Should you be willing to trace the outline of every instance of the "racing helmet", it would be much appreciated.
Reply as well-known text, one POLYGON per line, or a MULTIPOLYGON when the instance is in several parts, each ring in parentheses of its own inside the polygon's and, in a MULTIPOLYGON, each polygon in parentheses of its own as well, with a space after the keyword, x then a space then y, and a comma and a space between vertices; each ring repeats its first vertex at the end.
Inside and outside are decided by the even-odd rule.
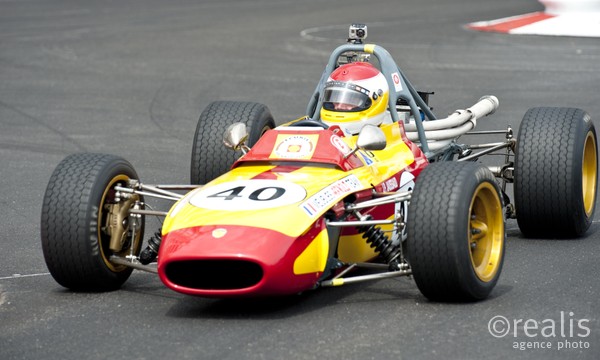
POLYGON ((329 126, 338 125, 346 135, 356 135, 365 124, 372 124, 378 126, 382 123, 386 117, 389 92, 388 84, 383 74, 371 64, 366 62, 357 62, 343 65, 333 71, 324 86, 323 99, 323 104, 320 114, 321 120, 329 126))

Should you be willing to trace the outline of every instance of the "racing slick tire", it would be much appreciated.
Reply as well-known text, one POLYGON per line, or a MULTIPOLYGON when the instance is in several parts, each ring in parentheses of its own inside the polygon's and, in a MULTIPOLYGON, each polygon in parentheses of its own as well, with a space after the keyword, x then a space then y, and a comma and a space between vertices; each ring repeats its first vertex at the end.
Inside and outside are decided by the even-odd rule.
POLYGON ((231 101, 216 101, 208 105, 199 118, 193 142, 191 161, 191 184, 204 184, 223 174, 228 171, 233 163, 241 156, 242 152, 229 150, 222 143, 223 135, 228 126, 236 122, 241 122, 247 125, 249 135, 246 146, 252 147, 266 131, 275 127, 275 123, 268 107, 259 103, 231 101))
POLYGON ((597 142, 595 128, 588 114, 582 110, 574 108, 562 108, 543 107, 529 109, 524 116, 519 129, 515 163, 515 204, 518 226, 525 237, 573 238, 583 235, 591 225, 594 216, 598 175, 597 142))
POLYGON ((49 181, 44 197, 41 218, 41 238, 43 254, 48 268, 53 278, 61 285, 72 290, 107 291, 118 289, 129 277, 133 268, 111 263, 110 255, 127 256, 133 251, 133 256, 139 254, 142 243, 144 219, 140 217, 133 241, 131 231, 126 229, 125 224, 128 220, 129 209, 137 200, 144 201, 141 196, 133 195, 129 198, 116 199, 115 185, 125 185, 129 179, 139 179, 131 163, 117 156, 101 154, 83 153, 70 155, 57 165, 49 181), (115 251, 110 249, 111 233, 120 240, 120 249, 115 251))
POLYGON ((431 164, 425 168, 419 176, 412 194, 408 213, 407 254, 415 281, 422 294, 430 300, 448 302, 481 300, 488 296, 496 284, 501 272, 504 256, 505 223, 502 200, 499 187, 491 171, 485 167, 472 162, 440 162, 431 164))

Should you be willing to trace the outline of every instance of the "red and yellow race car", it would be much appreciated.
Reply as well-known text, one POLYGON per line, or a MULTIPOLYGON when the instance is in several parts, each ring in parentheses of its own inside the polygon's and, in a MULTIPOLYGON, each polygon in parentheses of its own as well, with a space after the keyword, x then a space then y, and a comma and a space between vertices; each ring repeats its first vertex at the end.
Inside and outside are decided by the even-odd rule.
POLYGON ((56 282, 72 290, 110 290, 120 287, 135 269, 157 273, 164 285, 181 293, 209 297, 265 296, 294 294, 313 289, 399 276, 412 276, 423 295, 435 301, 469 301, 486 299, 499 279, 505 252, 505 220, 514 217, 525 237, 579 237, 589 229, 595 210, 597 179, 597 140, 594 126, 587 112, 572 108, 532 108, 524 116, 516 140, 510 127, 499 131, 474 131, 475 123, 498 108, 498 99, 486 95, 474 105, 439 120, 429 107, 429 93, 417 91, 384 48, 363 42, 367 26, 352 24, 348 41, 333 51, 303 117, 277 127, 267 107, 257 103, 223 101, 211 103, 200 115, 194 139, 191 163, 191 185, 147 185, 140 180, 131 164, 118 156, 86 153, 68 156, 54 170, 45 193, 41 221, 41 240, 46 263, 56 282), (161 228, 143 245, 145 218, 151 216, 164 217, 161 228), (466 144, 457 141, 463 135, 475 137, 479 134, 500 134, 498 143, 466 144), (168 212, 155 210, 146 201, 149 197, 174 201, 168 212), (485 165, 479 161, 488 154, 501 154, 498 165, 485 165))

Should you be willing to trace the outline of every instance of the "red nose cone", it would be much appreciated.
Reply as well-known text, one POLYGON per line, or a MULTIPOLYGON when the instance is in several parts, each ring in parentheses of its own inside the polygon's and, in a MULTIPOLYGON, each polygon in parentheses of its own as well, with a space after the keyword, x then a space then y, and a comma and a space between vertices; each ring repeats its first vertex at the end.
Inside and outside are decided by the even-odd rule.
POLYGON ((182 293, 210 297, 228 297, 262 295, 278 295, 293 294, 313 288, 321 273, 297 275, 293 272, 294 262, 314 237, 308 234, 300 238, 293 238, 269 229, 238 226, 203 226, 177 230, 164 235, 160 249, 158 261, 158 272, 161 280, 167 287, 182 293))

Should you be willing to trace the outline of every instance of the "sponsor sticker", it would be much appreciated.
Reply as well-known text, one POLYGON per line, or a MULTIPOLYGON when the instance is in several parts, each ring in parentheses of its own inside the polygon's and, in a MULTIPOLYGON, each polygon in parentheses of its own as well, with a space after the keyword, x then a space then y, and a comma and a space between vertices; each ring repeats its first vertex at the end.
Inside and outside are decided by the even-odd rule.
POLYGON ((342 138, 337 135, 332 135, 330 139, 331 142, 333 146, 337 148, 343 155, 345 155, 351 152, 352 150, 343 140, 342 138))
POLYGON ((398 92, 402 91, 403 88, 402 85, 399 73, 397 72, 395 72, 391 74, 391 75, 394 85, 395 91, 398 92))
POLYGON ((357 153, 359 154, 366 166, 369 166, 373 164, 374 162, 374 161, 371 156, 370 156, 362 151, 358 151, 357 153))
POLYGON ((300 205, 304 212, 311 217, 315 217, 323 210, 328 208, 337 202, 344 196, 359 190, 362 189, 362 185, 359 180, 355 175, 350 175, 342 179, 338 180, 316 193, 300 205))
POLYGON ((396 178, 396 176, 393 177, 387 180, 382 184, 382 188, 384 192, 390 192, 396 190, 398 187, 398 182, 396 178))
POLYGON ((309 159, 313 156, 319 136, 318 134, 278 134, 273 150, 269 157, 270 158, 297 159, 309 159))

